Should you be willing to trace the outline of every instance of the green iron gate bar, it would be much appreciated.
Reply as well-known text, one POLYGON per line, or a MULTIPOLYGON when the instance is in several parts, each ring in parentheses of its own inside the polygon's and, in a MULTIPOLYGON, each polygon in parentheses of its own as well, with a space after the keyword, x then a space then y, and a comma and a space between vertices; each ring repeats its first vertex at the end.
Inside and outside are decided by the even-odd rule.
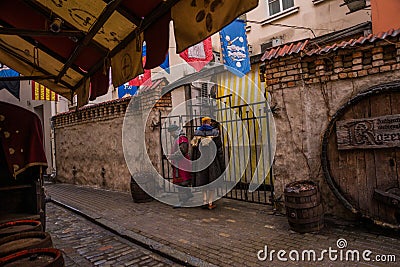
MULTIPOLYGON (((270 118, 271 110, 266 102, 259 102, 242 105, 231 106, 232 99, 232 95, 226 95, 215 99, 211 97, 206 104, 204 98, 187 105, 188 109, 186 109, 189 114, 184 114, 164 117, 159 113, 161 125, 160 129, 161 171, 165 180, 163 185, 165 192, 169 193, 174 192, 171 184, 166 181, 172 182, 172 168, 163 150, 163 146, 168 149, 172 147, 173 139, 168 133, 167 129, 169 125, 175 124, 181 127, 191 141, 194 131, 201 125, 199 117, 208 116, 215 117, 221 126, 220 130, 223 143, 226 163, 230 160, 229 155, 231 155, 233 162, 238 163, 242 159, 238 156, 234 161, 235 155, 238 155, 241 148, 232 145, 230 138, 242 138, 242 143, 247 141, 249 148, 249 161, 246 166, 245 172, 241 176, 239 181, 233 189, 224 196, 227 198, 263 204, 273 204, 274 185, 273 180, 273 171, 271 167, 267 176, 256 191, 252 192, 248 191, 250 182, 254 174, 261 177, 261 172, 268 173, 262 160, 258 169, 256 168, 259 160, 262 146, 267 145, 270 149, 271 143, 269 131, 270 129, 270 118), (236 130, 240 122, 246 129, 249 134, 247 139, 236 130), (265 127, 261 131, 267 132, 265 141, 259 134, 259 127, 265 127), (222 105, 218 105, 216 99, 223 102, 228 106, 222 105), (228 138, 228 130, 232 135, 228 138), (231 116, 234 112, 237 116, 231 116)), ((225 182, 226 188, 219 188, 217 192, 219 196, 230 186, 236 181, 230 181, 230 178, 226 178, 225 182)), ((268 162, 273 162, 270 158, 268 162)), ((198 191, 194 187, 193 191, 198 191)))

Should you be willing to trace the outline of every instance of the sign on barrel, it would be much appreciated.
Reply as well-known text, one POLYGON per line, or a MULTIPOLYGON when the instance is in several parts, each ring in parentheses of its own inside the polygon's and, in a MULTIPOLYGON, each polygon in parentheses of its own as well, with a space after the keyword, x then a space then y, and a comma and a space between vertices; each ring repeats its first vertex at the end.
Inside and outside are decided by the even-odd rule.
POLYGON ((338 150, 355 149, 382 148, 393 147, 400 147, 400 114, 396 114, 394 115, 382 116, 378 117, 359 119, 354 119, 338 121, 336 127, 338 150))

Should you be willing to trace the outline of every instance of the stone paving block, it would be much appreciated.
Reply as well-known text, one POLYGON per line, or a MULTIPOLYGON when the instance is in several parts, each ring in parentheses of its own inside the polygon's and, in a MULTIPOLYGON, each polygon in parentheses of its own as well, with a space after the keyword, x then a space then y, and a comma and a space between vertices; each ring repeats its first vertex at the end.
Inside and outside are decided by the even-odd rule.
POLYGON ((86 256, 84 257, 90 260, 91 259, 95 259, 99 257, 103 257, 101 256, 105 254, 102 252, 94 251, 90 251, 87 253, 82 255, 86 256))
POLYGON ((107 260, 104 259, 99 261, 94 262, 94 265, 97 266, 102 264, 106 262, 107 260))
MULTIPOLYGON (((318 233, 299 234, 290 230, 285 216, 277 216, 270 213, 270 207, 226 199, 222 199, 217 202, 218 208, 212 211, 205 211, 197 208, 174 210, 168 206, 155 201, 148 203, 133 203, 129 194, 62 184, 58 185, 51 185, 48 189, 52 197, 82 211, 87 211, 89 215, 100 218, 99 221, 106 223, 111 226, 136 234, 136 238, 147 243, 151 243, 148 238, 168 246, 159 248, 170 251, 172 256, 176 252, 186 256, 194 255, 205 262, 210 262, 220 266, 227 266, 224 261, 233 260, 232 266, 240 266, 247 259, 249 264, 258 263, 255 254, 267 244, 269 249, 280 250, 304 250, 311 249, 320 250, 330 248, 336 248, 336 242, 340 237, 347 240, 349 249, 373 249, 377 252, 394 252, 400 258, 400 250, 396 243, 400 244, 398 236, 387 236, 356 227, 346 226, 334 227, 328 224, 318 233), (209 257, 209 251, 216 251, 219 257, 209 257), (127 214, 133 218, 127 220, 127 214)), ((319 263, 310 263, 310 266, 344 266, 337 263, 325 260, 319 263)), ((275 266, 287 266, 283 263, 274 261, 275 266)), ((294 266, 305 266, 300 263, 289 262, 294 266)), ((260 262, 264 267, 264 262, 260 262)))
POLYGON ((132 256, 128 254, 129 255, 122 255, 124 256, 120 255, 120 256, 116 258, 117 262, 123 263, 132 259, 132 258, 136 258, 137 257, 132 257, 132 256))
POLYGON ((93 266, 123 266, 123 263, 136 258, 140 261, 146 261, 145 265, 155 265, 161 263, 167 266, 171 265, 171 261, 157 255, 151 258, 152 252, 142 248, 128 241, 116 236, 110 232, 91 223, 75 215, 52 204, 48 204, 47 209, 47 230, 52 236, 54 246, 66 251, 67 254, 64 254, 65 266, 76 266, 80 267, 93 266), (66 240, 52 234, 53 230, 58 233, 57 227, 65 228, 66 224, 71 226, 70 233, 76 233, 71 236, 74 238, 66 240), (88 229, 83 235, 91 235, 90 239, 86 237, 82 237, 81 229, 88 229), (85 244, 79 244, 82 238, 92 241, 85 244), (110 259, 109 253, 114 254, 116 259, 110 259), (59 222, 58 218, 64 218, 63 222, 59 222), (88 224, 91 225, 90 229, 86 228, 88 224), (117 260, 121 261, 118 264, 117 260))
POLYGON ((95 263, 95 262, 104 260, 105 256, 103 255, 100 256, 92 257, 91 258, 87 257, 85 257, 91 261, 91 262, 95 263))
POLYGON ((139 258, 136 259, 134 259, 130 261, 124 263, 125 266, 134 265, 132 264, 138 263, 142 260, 139 258))

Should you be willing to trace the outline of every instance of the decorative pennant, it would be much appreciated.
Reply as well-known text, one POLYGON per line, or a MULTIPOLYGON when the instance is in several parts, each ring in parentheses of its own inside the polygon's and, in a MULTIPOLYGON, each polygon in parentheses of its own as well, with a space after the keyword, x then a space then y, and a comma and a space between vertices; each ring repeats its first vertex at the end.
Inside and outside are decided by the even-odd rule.
POLYGON ((48 88, 34 81, 32 81, 32 100, 41 100, 54 101, 58 101, 58 94, 52 91, 48 88))
MULTIPOLYGON (((0 101, 0 132, 2 136, 0 144, 0 148, 5 154, 5 164, 7 164, 9 174, 11 174, 14 178, 18 178, 17 175, 25 171, 30 167, 35 166, 43 166, 46 170, 47 164, 46 155, 44 149, 43 141, 42 122, 36 114, 21 107, 0 101)), ((6 173, 2 173, 2 179, 3 175, 7 175, 6 173)))
POLYGON ((106 71, 102 70, 98 70, 91 78, 90 98, 88 99, 91 101, 95 100, 98 97, 107 94, 107 93, 109 89, 109 73, 108 68, 106 71))
POLYGON ((127 82, 129 83, 125 83, 125 84, 118 87, 118 98, 122 98, 127 96, 131 96, 135 95, 138 89, 138 86, 131 85, 131 82, 127 82))
POLYGON ((177 54, 183 51, 187 48, 201 41, 215 33, 241 15, 258 6, 258 0, 231 0, 227 1, 217 0, 204 1, 198 0, 180 0, 171 8, 171 16, 174 23, 174 29, 177 48, 177 54))
POLYGON ((245 24, 243 20, 237 19, 227 26, 220 31, 221 44, 222 48, 222 53, 223 63, 227 66, 229 71, 240 77, 242 77, 249 72, 251 68, 248 48, 247 37, 245 29, 245 24))
POLYGON ((170 74, 170 70, 169 59, 169 54, 168 52, 164 61, 164 62, 159 66, 163 69, 169 74, 170 74))
MULTIPOLYGON (((149 69, 144 69, 144 72, 143 72, 135 78, 129 81, 129 83, 133 86, 147 85, 151 85, 151 70, 149 69)), ((143 67, 146 63, 146 43, 144 43, 142 49, 142 61, 143 67)))
MULTIPOLYGON (((5 89, 18 99, 20 99, 20 81, 0 81, 0 90, 5 89)), ((18 77, 19 75, 19 73, 15 71, 0 63, 0 77, 18 77)))
POLYGON ((90 80, 88 79, 86 79, 80 87, 76 90, 77 100, 77 106, 78 108, 88 104, 89 100, 90 86, 90 80))
POLYGON ((203 41, 197 44, 190 47, 181 53, 179 54, 181 58, 185 60, 188 64, 195 68, 198 72, 199 71, 212 60, 213 57, 212 48, 211 36, 203 41))
POLYGON ((132 41, 123 49, 118 53, 111 59, 112 71, 112 79, 114 87, 117 87, 121 85, 143 73, 142 53, 143 35, 142 33, 132 41))

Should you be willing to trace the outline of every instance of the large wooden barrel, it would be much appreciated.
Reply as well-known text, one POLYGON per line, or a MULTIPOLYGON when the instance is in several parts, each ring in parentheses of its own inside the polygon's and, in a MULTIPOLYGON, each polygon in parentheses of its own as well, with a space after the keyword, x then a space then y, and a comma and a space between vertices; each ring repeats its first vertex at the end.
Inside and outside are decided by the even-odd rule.
POLYGON ((17 221, 12 221, 0 224, 0 238, 3 237, 23 232, 42 231, 42 225, 40 221, 36 220, 15 220, 17 221))
POLYGON ((53 246, 51 236, 46 232, 24 232, 20 233, 1 238, 0 239, 0 257, 8 255, 16 252, 22 250, 37 248, 48 248, 53 246))
POLYGON ((320 199, 320 192, 317 184, 311 181, 297 181, 286 185, 284 192, 286 211, 289 224, 292 230, 302 233, 318 231, 323 228, 324 224, 323 217, 323 208, 320 199))
POLYGON ((400 98, 400 83, 398 82, 373 87, 366 91, 358 94, 344 104, 333 116, 325 132, 322 143, 321 162, 325 178, 336 197, 350 210, 354 213, 371 219, 375 222, 382 225, 400 228, 400 98))
POLYGON ((154 188, 154 181, 150 173, 142 172, 131 176, 131 179, 130 186, 132 198, 135 203, 139 203, 148 202, 153 200, 153 198, 144 191, 141 187, 141 186, 145 188, 146 188, 146 190, 151 192, 154 188))
POLYGON ((38 249, 23 250, 7 256, 0 258, 0 266, 5 267, 17 266, 42 267, 64 267, 64 260, 61 251, 57 249, 53 248, 36 248, 38 249))

